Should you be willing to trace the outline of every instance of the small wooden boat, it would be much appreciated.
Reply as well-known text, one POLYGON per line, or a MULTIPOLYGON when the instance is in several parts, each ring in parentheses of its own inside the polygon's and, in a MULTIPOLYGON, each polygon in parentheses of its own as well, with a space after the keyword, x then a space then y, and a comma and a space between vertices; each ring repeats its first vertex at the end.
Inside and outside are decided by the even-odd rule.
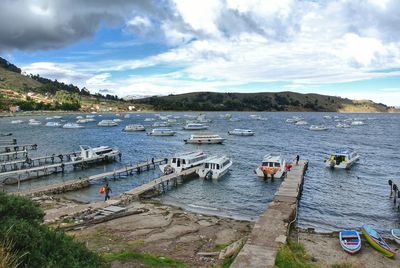
POLYGON ((369 226, 363 225, 361 229, 363 234, 369 243, 377 250, 387 257, 393 257, 396 253, 383 239, 379 234, 379 233, 369 226))
POLYGON ((360 236, 358 232, 354 230, 341 230, 339 234, 339 239, 341 247, 347 252, 351 254, 354 254, 358 252, 361 248, 361 240, 360 236))
POLYGON ((391 233, 394 238, 396 242, 396 243, 400 244, 400 229, 393 229, 392 228, 391 233))

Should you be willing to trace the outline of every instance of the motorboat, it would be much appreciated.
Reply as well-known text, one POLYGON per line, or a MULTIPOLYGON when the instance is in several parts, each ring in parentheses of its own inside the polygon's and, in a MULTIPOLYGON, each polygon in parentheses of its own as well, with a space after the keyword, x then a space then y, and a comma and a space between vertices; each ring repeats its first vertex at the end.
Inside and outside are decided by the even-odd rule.
POLYGON ((357 152, 350 148, 341 148, 339 149, 338 149, 334 152, 330 154, 328 159, 324 161, 326 166, 326 167, 335 168, 348 169, 355 163, 359 160, 359 156, 357 152))
POLYGON ((201 113, 197 116, 196 121, 199 123, 211 123, 212 121, 211 119, 207 119, 205 115, 206 114, 201 113))
POLYGON ((351 254, 354 254, 361 250, 361 239, 359 233, 355 230, 343 230, 339 232, 339 241, 342 248, 347 252, 351 254))
POLYGON ((76 123, 67 123, 63 125, 63 128, 68 129, 80 129, 85 127, 76 123))
POLYGON ((200 123, 190 123, 186 124, 183 128, 185 130, 203 130, 208 129, 208 126, 205 125, 200 123))
POLYGON ((321 125, 311 125, 309 129, 309 130, 314 131, 325 131, 329 129, 325 126, 321 125))
POLYGON ((304 120, 299 120, 301 121, 298 121, 294 124, 297 125, 308 125, 308 122, 304 120))
POLYGON ((350 123, 352 124, 350 125, 357 126, 361 126, 366 124, 362 121, 354 121, 350 123))
POLYGON ((52 127, 61 127, 62 126, 61 123, 57 122, 49 121, 51 122, 47 122, 45 125, 45 126, 52 127))
POLYGON ((111 120, 118 123, 123 121, 121 120, 123 119, 116 118, 116 119, 111 120))
POLYGON ((167 121, 167 123, 172 124, 177 123, 177 119, 171 118, 170 117, 167 121))
POLYGON ((87 123, 92 121, 95 119, 89 118, 81 118, 77 120, 77 123, 87 123))
POLYGON ((155 128, 150 132, 146 133, 147 135, 152 136, 173 136, 177 133, 176 132, 170 129, 166 128, 155 128))
POLYGON ((46 117, 45 120, 53 120, 55 118, 51 117, 46 117))
POLYGON ((279 178, 283 177, 286 173, 286 163, 284 159, 282 157, 281 153, 275 152, 270 153, 264 156, 260 167, 258 167, 255 171, 257 175, 257 176, 265 178, 279 178))
POLYGON ((235 129, 231 131, 228 131, 229 136, 230 135, 243 136, 252 136, 256 133, 252 130, 248 129, 235 129))
POLYGON ((78 115, 80 116, 76 116, 76 119, 82 119, 84 117, 82 116, 78 115))
POLYGON ((222 144, 225 139, 216 134, 198 134, 196 135, 191 135, 189 139, 185 139, 184 142, 188 144, 222 144))
POLYGON ((63 117, 61 116, 57 115, 52 117, 55 119, 61 119, 63 117))
POLYGON ((36 125, 34 126, 38 125, 41 125, 41 122, 35 119, 29 119, 28 125, 36 125))
POLYGON ((125 132, 143 131, 145 131, 145 127, 143 125, 139 124, 130 124, 126 126, 125 127, 123 130, 125 132))
POLYGON ((103 120, 101 121, 96 125, 106 127, 118 126, 118 123, 112 120, 103 120))
POLYGON ((95 147, 93 148, 87 145, 80 145, 80 147, 81 151, 79 155, 75 156, 71 156, 71 161, 75 162, 80 161, 78 162, 84 161, 88 163, 95 161, 104 160, 110 160, 115 159, 116 156, 120 156, 120 152, 118 149, 112 148, 108 146, 103 146, 95 147))
POLYGON ((204 163, 208 156, 204 152, 200 151, 196 151, 192 152, 187 152, 179 154, 178 154, 167 160, 167 163, 159 166, 160 170, 165 174, 170 174, 175 172, 178 173, 185 169, 191 168, 193 167, 202 165, 204 163))
POLYGON ((155 122, 153 125, 153 127, 163 128, 167 127, 171 127, 169 126, 171 125, 166 122, 155 122))
POLYGON ((232 165, 232 161, 229 157, 225 156, 214 156, 206 159, 204 163, 202 164, 201 168, 196 171, 200 178, 207 179, 218 179, 226 174, 229 170, 229 169, 232 165))
POLYGON ((343 123, 338 123, 336 126, 336 128, 351 128, 351 126, 347 124, 343 123))
POLYGON ((155 121, 155 118, 145 118, 144 121, 147 122, 155 121))
POLYGON ((94 118, 96 116, 92 114, 93 115, 86 115, 86 118, 94 118))
POLYGON ((230 120, 232 117, 232 115, 228 113, 226 114, 222 117, 226 120, 230 120))
POLYGON ((328 119, 328 120, 332 119, 332 117, 328 115, 323 116, 324 119, 328 119))
POLYGON ((12 120, 11 123, 14 124, 19 124, 25 122, 22 120, 12 120))
POLYGON ((122 117, 127 119, 130 118, 130 114, 126 114, 122 117))
POLYGON ((363 225, 361 229, 364 236, 369 243, 377 250, 387 257, 394 257, 396 253, 396 251, 389 246, 376 230, 369 226, 363 225))
POLYGON ((263 117, 260 115, 255 115, 253 114, 249 116, 249 117, 254 120, 265 121, 269 119, 265 117, 263 117))
POLYGON ((396 243, 400 245, 400 229, 392 229, 391 232, 391 234, 396 242, 396 243))

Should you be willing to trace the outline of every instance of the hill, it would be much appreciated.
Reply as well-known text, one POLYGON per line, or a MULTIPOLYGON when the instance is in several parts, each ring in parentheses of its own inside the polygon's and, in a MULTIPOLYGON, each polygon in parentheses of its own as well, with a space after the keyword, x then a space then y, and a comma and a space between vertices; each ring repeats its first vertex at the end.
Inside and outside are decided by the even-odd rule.
POLYGON ((191 93, 165 96, 158 96, 133 100, 132 103, 149 105, 156 110, 167 110, 184 111, 188 110, 197 111, 315 111, 338 112, 388 112, 395 109, 385 105, 366 100, 362 101, 355 101, 344 98, 315 94, 302 94, 293 92, 263 93, 226 93, 204 92, 191 93))

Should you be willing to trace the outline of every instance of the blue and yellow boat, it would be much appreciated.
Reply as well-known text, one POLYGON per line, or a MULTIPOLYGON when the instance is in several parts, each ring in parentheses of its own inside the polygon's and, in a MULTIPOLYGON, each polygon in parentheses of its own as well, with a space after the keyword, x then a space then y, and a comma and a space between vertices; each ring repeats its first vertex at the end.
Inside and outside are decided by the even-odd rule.
POLYGON ((379 234, 379 233, 369 226, 363 225, 361 228, 363 234, 369 243, 377 250, 387 257, 393 257, 396 253, 383 239, 379 234))

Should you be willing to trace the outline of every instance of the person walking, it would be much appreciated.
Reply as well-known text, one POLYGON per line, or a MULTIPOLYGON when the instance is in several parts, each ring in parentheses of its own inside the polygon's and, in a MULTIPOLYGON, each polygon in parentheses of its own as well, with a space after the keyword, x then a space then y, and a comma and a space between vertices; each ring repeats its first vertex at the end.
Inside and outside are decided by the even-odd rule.
POLYGON ((297 166, 300 158, 300 157, 298 154, 296 157, 296 164, 297 166))
POLYGON ((111 187, 110 189, 108 182, 107 184, 106 182, 105 189, 105 201, 109 200, 110 198, 110 192, 112 193, 111 187))

